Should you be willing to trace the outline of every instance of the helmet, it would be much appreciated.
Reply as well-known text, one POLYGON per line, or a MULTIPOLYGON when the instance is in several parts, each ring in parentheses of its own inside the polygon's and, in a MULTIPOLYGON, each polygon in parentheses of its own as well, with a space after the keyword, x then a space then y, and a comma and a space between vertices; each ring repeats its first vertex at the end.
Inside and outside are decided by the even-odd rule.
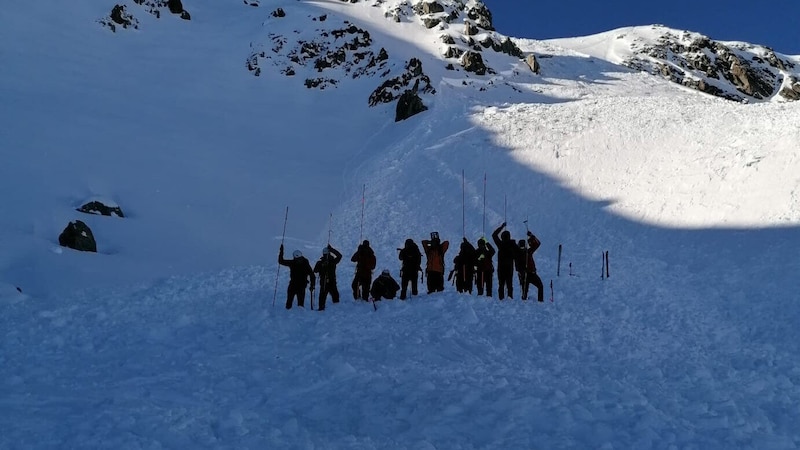
POLYGON ((511 233, 507 230, 506 230, 501 233, 502 240, 507 241, 511 239, 511 233))
POLYGON ((370 244, 368 240, 364 240, 362 243, 363 246, 365 247, 369 247, 370 244))
POLYGON ((293 258, 299 258, 303 256, 301 251, 299 250, 295 250, 292 255, 293 255, 293 258))
POLYGON ((390 271, 388 269, 384 269, 381 274, 387 276, 389 276, 390 275, 390 271))
POLYGON ((324 255, 328 255, 330 253, 330 249, 328 247, 324 247, 326 248, 323 248, 322 253, 324 255))

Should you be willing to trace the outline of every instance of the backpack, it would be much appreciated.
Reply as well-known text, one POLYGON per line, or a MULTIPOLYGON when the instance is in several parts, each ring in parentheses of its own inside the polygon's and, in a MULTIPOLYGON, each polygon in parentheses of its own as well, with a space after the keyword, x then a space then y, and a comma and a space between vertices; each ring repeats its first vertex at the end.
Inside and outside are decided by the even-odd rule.
POLYGON ((362 253, 359 259, 363 266, 365 268, 369 270, 374 270, 376 266, 376 258, 374 253, 371 248, 367 248, 363 250, 362 249, 362 253))
POLYGON ((408 267, 415 269, 415 270, 421 267, 421 260, 422 256, 418 246, 414 243, 413 245, 407 248, 406 257, 404 263, 408 265, 408 267))

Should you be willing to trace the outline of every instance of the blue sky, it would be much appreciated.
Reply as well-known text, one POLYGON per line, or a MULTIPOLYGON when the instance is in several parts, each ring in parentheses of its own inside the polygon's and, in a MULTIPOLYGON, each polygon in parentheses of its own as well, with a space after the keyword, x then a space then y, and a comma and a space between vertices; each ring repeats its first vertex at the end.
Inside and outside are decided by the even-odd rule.
POLYGON ((588 35, 625 26, 661 24, 675 28, 699 32, 717 40, 737 40, 770 46, 779 53, 800 55, 800 0, 775 0, 761 6, 751 1, 735 0, 690 3, 684 2, 644 2, 640 0, 566 0, 542 2, 512 2, 508 0, 483 0, 492 12, 495 26, 503 34, 519 37, 542 39, 588 35))

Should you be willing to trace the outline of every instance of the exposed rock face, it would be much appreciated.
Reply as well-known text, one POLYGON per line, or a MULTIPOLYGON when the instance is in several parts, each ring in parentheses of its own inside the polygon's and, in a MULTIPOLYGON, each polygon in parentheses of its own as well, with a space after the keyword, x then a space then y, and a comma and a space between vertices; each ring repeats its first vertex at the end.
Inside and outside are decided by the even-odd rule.
POLYGON ((529 54, 525 59, 525 61, 528 66, 531 70, 533 72, 536 74, 540 74, 540 66, 538 61, 534 54, 529 54))
POLYGON ((495 31, 492 22, 492 15, 488 8, 482 3, 478 3, 475 7, 470 8, 467 12, 467 16, 476 23, 479 27, 491 31, 495 31))
POLYGON ((397 103, 395 120, 396 122, 404 120, 428 109, 423 103, 421 98, 417 94, 415 90, 406 90, 399 98, 397 103))
POLYGON ((137 30, 140 22, 131 14, 127 11, 126 6, 117 4, 112 9, 108 17, 99 20, 98 22, 103 26, 110 29, 111 31, 116 32, 117 27, 121 26, 124 29, 132 28, 137 30))
POLYGON ((473 51, 468 51, 462 56, 461 61, 462 67, 468 72, 472 72, 478 75, 483 75, 487 73, 487 68, 484 63, 481 54, 473 51))
POLYGON ((413 57, 405 66, 405 71, 401 75, 387 80, 372 93, 369 98, 369 106, 375 106, 381 103, 388 103, 393 101, 412 86, 415 94, 418 92, 435 94, 435 89, 432 87, 430 78, 424 74, 421 61, 413 57))
POLYGON ((285 11, 281 8, 278 8, 272 12, 271 15, 274 17, 281 18, 286 16, 286 15, 285 11))
MULTIPOLYGON (((277 67, 279 72, 287 76, 293 76, 305 68, 313 68, 316 73, 334 72, 338 75, 324 76, 312 76, 305 79, 305 87, 323 89, 337 85, 343 76, 354 79, 386 72, 385 66, 389 57, 385 49, 375 50, 369 32, 347 21, 340 21, 338 25, 327 25, 333 21, 324 16, 310 18, 310 22, 317 30, 312 39, 303 38, 297 39, 293 36, 288 36, 270 32, 268 47, 260 45, 252 45, 252 51, 246 62, 247 67, 256 77, 261 75, 264 64, 270 64, 277 67), (326 28, 321 28, 320 22, 325 22, 326 28)), ((274 15, 276 21, 281 15, 274 15)))
POLYGON ((787 85, 780 93, 783 97, 793 101, 800 100, 800 83, 795 77, 791 77, 788 81, 787 85))
POLYGON ((166 9, 173 14, 179 15, 182 19, 187 20, 191 19, 190 13, 185 10, 181 0, 132 0, 137 4, 147 9, 149 13, 159 18, 161 17, 161 10, 166 9))
POLYGON ((79 208, 77 208, 77 211, 92 214, 97 214, 107 216, 111 216, 113 215, 121 218, 125 217, 120 207, 118 206, 108 206, 103 203, 99 201, 92 201, 83 205, 79 208))
POLYGON ((796 75, 798 71, 791 60, 765 47, 742 43, 726 43, 715 41, 697 33, 683 32, 653 25, 651 29, 662 32, 657 41, 649 41, 643 38, 634 38, 632 48, 636 55, 623 62, 627 66, 663 76, 674 82, 720 97, 736 101, 765 100, 778 96, 795 101, 792 87, 782 82, 796 75))
POLYGON ((59 236, 59 245, 81 251, 93 252, 97 252, 97 246, 92 232, 88 226, 83 222, 79 220, 72 222, 71 221, 59 236))

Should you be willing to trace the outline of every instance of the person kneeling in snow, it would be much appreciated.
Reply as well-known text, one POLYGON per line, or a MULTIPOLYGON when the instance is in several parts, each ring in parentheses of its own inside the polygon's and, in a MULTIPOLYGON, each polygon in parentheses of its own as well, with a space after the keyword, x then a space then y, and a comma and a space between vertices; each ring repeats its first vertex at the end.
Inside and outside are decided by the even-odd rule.
POLYGON ((381 298, 390 299, 394 299, 400 287, 394 278, 390 274, 389 270, 386 269, 382 271, 381 275, 374 280, 370 292, 375 301, 381 300, 381 298))

